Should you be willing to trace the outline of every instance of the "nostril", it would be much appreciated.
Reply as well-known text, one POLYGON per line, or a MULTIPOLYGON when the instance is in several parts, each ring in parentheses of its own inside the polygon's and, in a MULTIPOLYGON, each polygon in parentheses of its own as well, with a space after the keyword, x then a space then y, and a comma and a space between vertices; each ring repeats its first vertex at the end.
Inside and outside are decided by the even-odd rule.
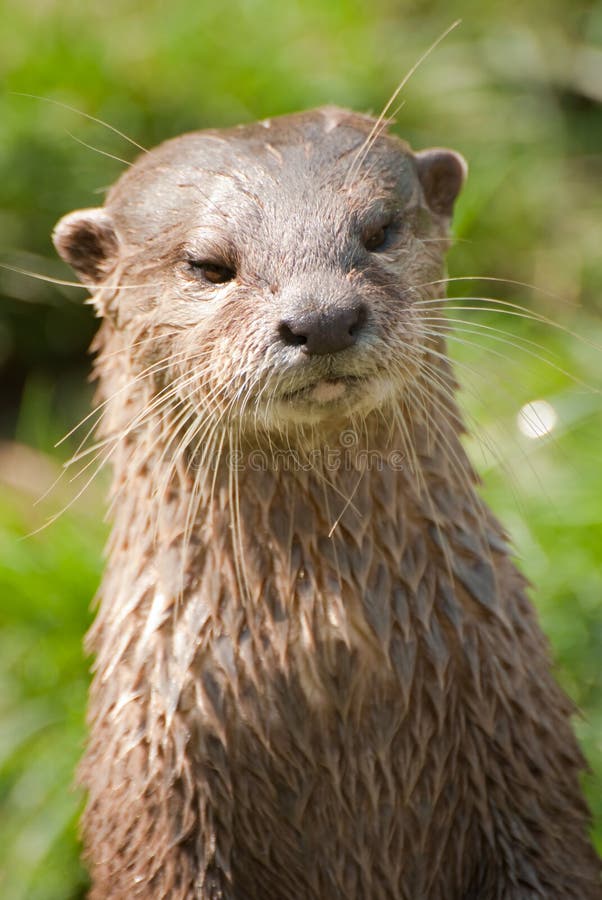
POLYGON ((286 322, 282 322, 279 327, 279 334, 284 343, 290 346, 300 346, 307 343, 307 339, 306 335, 295 333, 286 322))
POLYGON ((366 322, 367 315, 365 306, 361 305, 355 312, 355 317, 349 328, 348 333, 350 337, 357 337, 358 332, 362 329, 366 322))

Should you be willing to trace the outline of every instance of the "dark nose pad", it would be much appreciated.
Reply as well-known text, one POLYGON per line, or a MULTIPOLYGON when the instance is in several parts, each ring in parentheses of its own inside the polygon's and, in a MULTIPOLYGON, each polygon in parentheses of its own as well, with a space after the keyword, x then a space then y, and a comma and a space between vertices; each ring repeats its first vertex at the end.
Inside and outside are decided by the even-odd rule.
POLYGON ((327 309, 303 310, 298 314, 289 317, 280 323, 278 331, 281 339, 287 346, 299 346, 303 352, 309 355, 319 355, 332 354, 352 346, 355 342, 366 320, 366 308, 359 303, 358 306, 327 309))

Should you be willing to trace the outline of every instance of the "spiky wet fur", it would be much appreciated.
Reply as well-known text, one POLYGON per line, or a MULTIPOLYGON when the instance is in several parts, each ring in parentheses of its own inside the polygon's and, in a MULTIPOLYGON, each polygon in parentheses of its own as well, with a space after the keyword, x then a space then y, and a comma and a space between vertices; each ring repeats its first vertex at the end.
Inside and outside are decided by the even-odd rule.
MULTIPOLYGON (((347 369, 389 385, 375 408, 359 403, 307 424, 279 419, 278 390, 283 378, 279 351, 266 342, 267 326, 257 311, 226 305, 192 323, 164 314, 166 273, 154 262, 152 233, 143 240, 148 252, 143 263, 120 210, 134 176, 127 174, 124 189, 108 199, 129 249, 95 294, 105 319, 96 342, 100 400, 105 404, 100 437, 113 466, 112 531, 97 618, 87 645, 97 658, 90 698, 90 736, 80 775, 89 795, 83 825, 94 899, 142 897, 286 900, 389 900, 497 900, 599 897, 598 865, 587 837, 589 819, 578 782, 583 760, 570 727, 571 705, 553 680, 546 645, 502 529, 476 493, 476 478, 459 441, 463 430, 443 336, 421 331, 420 307, 439 295, 428 284, 441 275, 446 222, 433 216, 427 242, 409 237, 406 252, 385 262, 385 274, 360 283, 373 308, 372 345, 347 369)), ((290 128, 328 133, 330 112, 290 118, 290 128)), ((366 135, 371 121, 352 116, 353 128, 366 135)), ((367 148, 365 165, 379 168, 367 148)), ((297 373, 286 388, 303 385, 297 373)))

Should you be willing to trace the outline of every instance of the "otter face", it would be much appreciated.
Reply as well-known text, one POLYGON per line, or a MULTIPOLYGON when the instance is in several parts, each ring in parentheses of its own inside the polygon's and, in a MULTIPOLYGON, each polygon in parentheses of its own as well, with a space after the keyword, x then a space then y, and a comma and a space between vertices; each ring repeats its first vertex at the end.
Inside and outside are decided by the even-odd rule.
POLYGON ((323 109, 227 130, 194 133, 169 141, 139 159, 110 192, 104 208, 74 212, 60 220, 53 236, 59 253, 91 288, 97 309, 130 346, 135 371, 146 372, 173 403, 208 421, 272 432, 294 426, 328 427, 398 402, 418 373, 427 345, 417 301, 438 296, 450 216, 467 169, 460 155, 448 150, 430 150, 414 154, 404 142, 384 133, 373 119, 336 109, 323 109))

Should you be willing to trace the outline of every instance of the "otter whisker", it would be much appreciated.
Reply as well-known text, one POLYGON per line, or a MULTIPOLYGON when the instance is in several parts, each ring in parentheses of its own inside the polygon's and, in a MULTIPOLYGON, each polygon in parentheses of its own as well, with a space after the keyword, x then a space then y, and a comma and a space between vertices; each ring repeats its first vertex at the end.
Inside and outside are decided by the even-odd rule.
MULTIPOLYGON (((112 400, 119 396, 126 391, 132 390, 135 386, 137 382, 142 380, 150 374, 167 370, 174 360, 178 359, 181 355, 172 353, 158 361, 154 362, 140 372, 131 380, 127 382, 107 397, 101 403, 96 405, 93 410, 84 417, 59 440, 54 447, 58 447, 70 437, 84 424, 108 406, 112 400)), ((107 358, 126 352, 124 347, 119 350, 107 355, 107 358)), ((98 421, 94 425, 95 429, 98 425, 98 421)), ((182 356, 186 352, 182 351, 182 356)))
POLYGON ((343 518, 348 509, 352 506, 353 499, 356 494, 363 479, 368 465, 367 460, 364 463, 364 468, 361 470, 355 485, 354 485, 339 514, 333 523, 328 533, 328 537, 332 538, 337 527, 343 518))
MULTIPOLYGON (((254 618, 251 611, 253 598, 246 572, 244 547, 242 541, 242 531, 240 517, 240 501, 238 489, 238 467, 232 464, 228 468, 228 491, 231 519, 231 537, 233 549, 233 559, 238 587, 240 591, 243 608, 247 608, 251 614, 247 616, 247 623, 252 635, 255 634, 254 618)), ((236 458, 238 451, 238 435, 234 427, 230 427, 228 431, 230 453, 236 458)))
MULTIPOLYGON (((481 346, 485 349, 491 341, 508 346, 520 353, 525 353, 538 359, 546 365, 552 368, 557 368, 554 358, 558 359, 557 355, 547 350, 546 346, 536 341, 514 335, 510 332, 484 323, 445 317, 424 316, 422 319, 435 333, 452 341, 455 335, 473 335, 483 339, 483 343, 475 342, 475 346, 481 346), (531 348, 543 352, 537 354, 531 348)), ((512 355, 508 353, 508 361, 512 360, 512 355)))
MULTIPOLYGON (((120 432, 111 433, 90 447, 75 452, 64 464, 65 471, 77 462, 113 442, 119 442, 126 437, 149 417, 152 412, 170 399, 178 394, 178 386, 168 385, 158 393, 154 397, 147 407, 140 413, 136 414, 120 432)), ((129 384, 123 387, 131 390, 133 385, 129 384)), ((171 361, 164 367, 167 368, 171 365, 171 361)), ((194 380, 194 376, 190 376, 190 381, 194 380)), ((79 477, 80 471, 75 477, 79 477)), ((108 402, 115 398, 111 397, 108 402)), ((163 367, 158 370, 162 371, 163 367)), ((92 433, 93 429, 88 434, 92 433)))
POLYGON ((429 386, 434 387, 435 392, 427 391, 425 385, 419 380, 416 386, 418 393, 417 398, 422 414, 429 423, 429 428, 433 429, 437 438, 447 450, 448 461, 459 483, 463 484, 467 495, 470 499, 473 511, 480 526, 485 548, 488 546, 483 525, 485 520, 484 506, 474 491, 475 478, 467 457, 459 443, 454 444, 440 423, 446 422, 449 416, 450 405, 454 403, 453 396, 447 384, 441 380, 440 374, 426 365, 425 370, 428 375, 429 386), (430 407, 435 406, 434 412, 430 407), (435 411, 440 416, 435 416, 435 411))
POLYGON ((450 33, 462 23, 459 18, 451 24, 427 49, 412 66, 395 89, 375 122, 364 143, 360 148, 350 166, 345 181, 345 187, 348 187, 355 173, 361 166, 365 158, 380 135, 389 110, 403 89, 421 65, 450 33))
MULTIPOLYGON (((469 419, 474 425, 470 432, 472 438, 476 440, 481 450, 484 462, 489 463, 489 459, 493 459, 503 472, 511 488, 514 500, 518 508, 521 507, 519 487, 517 479, 512 469, 504 460, 494 441, 483 428, 476 428, 477 423, 474 416, 470 415, 469 419)), ((539 484, 543 488, 538 474, 527 454, 517 441, 510 429, 502 426, 505 434, 519 450, 522 458, 539 484)), ((486 506, 477 494, 472 499, 472 507, 482 521, 486 520, 486 506)), ((443 414, 446 407, 444 403, 433 395, 432 400, 440 409, 443 414)), ((489 543, 483 531, 484 547, 488 547, 489 543)), ((474 391, 470 391, 483 402, 483 397, 474 391)), ((434 371, 431 377, 435 377, 434 371)), ((434 425, 438 427, 435 420, 434 425)))
MULTIPOLYGON (((84 472, 96 462, 101 454, 102 448, 110 444, 109 449, 93 474, 91 479, 87 481, 82 490, 75 496, 74 501, 85 491, 116 451, 119 446, 127 436, 149 419, 152 412, 165 404, 189 383, 193 382, 197 376, 195 372, 185 383, 167 387, 156 396, 151 403, 129 422, 121 432, 109 435, 105 440, 99 442, 100 449, 91 460, 70 479, 72 482, 81 477, 84 472)), ((43 527, 52 523, 70 507, 71 502, 67 507, 51 518, 43 527)))
MULTIPOLYGON (((103 361, 117 358, 149 344, 159 344, 163 341, 178 335, 182 335, 185 330, 183 326, 178 326, 152 334, 149 336, 134 341, 114 351, 103 353, 103 361)), ((180 352, 183 355, 187 353, 187 349, 180 352)))
MULTIPOLYGON (((504 472, 509 482, 513 487, 513 491, 516 503, 520 506, 517 482, 512 469, 505 463, 501 454, 482 427, 478 428, 478 424, 472 415, 468 415, 469 420, 475 425, 470 431, 471 436, 476 439, 483 452, 483 459, 487 461, 486 452, 491 456, 504 472)), ((520 451, 522 459, 529 468, 533 476, 543 489, 538 474, 523 447, 518 443, 514 434, 499 421, 497 424, 514 445, 520 451)), ((485 398, 478 392, 474 386, 463 384, 463 388, 473 395, 483 407, 487 405, 485 398)), ((429 377, 440 381, 440 375, 435 368, 424 363, 425 371, 429 371, 429 377)), ((432 349, 428 351, 442 360, 447 360, 444 354, 440 354, 432 349)), ((483 372, 478 373, 477 370, 472 369, 470 371, 482 381, 483 372)), ((449 401, 453 401, 453 395, 446 390, 449 401)), ((432 401, 438 402, 435 396, 432 401)))
POLYGON ((58 101, 53 98, 46 97, 24 92, 16 91, 10 91, 11 95, 37 100, 46 103, 59 107, 74 113, 86 119, 102 126, 122 138, 135 147, 145 153, 149 152, 144 147, 126 134, 108 123, 100 119, 61 101, 58 101))
POLYGON ((484 281, 510 285, 525 288, 529 290, 561 302, 570 303, 560 295, 547 289, 535 284, 518 280, 494 276, 478 275, 473 275, 451 276, 448 275, 442 278, 414 285, 414 287, 419 288, 441 285, 446 285, 453 282, 472 281, 484 281))
MULTIPOLYGON (((80 281, 62 279, 46 275, 19 267, 0 262, 0 269, 13 272, 30 278, 59 286, 71 287, 83 290, 90 291, 90 286, 85 284, 80 281)), ((155 284, 150 284, 147 282, 141 282, 137 284, 125 284, 118 283, 112 284, 108 282, 103 284, 101 290, 117 290, 121 291, 134 290, 141 291, 141 289, 149 290, 164 287, 164 282, 159 282, 155 284)))
POLYGON ((457 305, 454 301, 450 302, 444 298, 421 300, 412 301, 416 307, 422 307, 432 304, 439 304, 442 310, 492 313, 514 317, 541 324, 562 332, 597 350, 602 349, 599 345, 591 341, 587 338, 542 314, 536 312, 518 304, 496 298, 489 298, 479 296, 471 297, 456 298, 463 301, 472 301, 492 304, 490 306, 482 307, 470 305, 457 305))
POLYGON ((427 316, 421 315, 421 320, 429 323, 436 322, 450 326, 449 331, 444 332, 449 336, 456 332, 478 334, 489 332, 493 339, 502 340, 519 351, 528 346, 544 352, 549 352, 550 356, 558 359, 558 355, 548 350, 543 344, 524 337, 520 335, 514 335, 510 332, 477 320, 463 319, 445 316, 427 316), (470 326, 470 328, 458 328, 458 325, 470 326))
MULTIPOLYGON (((597 389, 546 357, 531 350, 527 347, 518 345, 513 341, 494 334, 488 334, 488 339, 513 347, 532 358, 546 365, 561 374, 574 383, 593 391, 597 389)), ((474 346, 483 347, 478 342, 468 341, 458 336, 458 334, 469 334, 480 335, 480 331, 463 328, 455 328, 450 331, 430 327, 426 333, 439 337, 444 337, 451 341, 467 346, 474 346)), ((487 352, 504 361, 516 364, 517 360, 509 354, 503 353, 488 346, 487 352)), ((434 318, 429 319, 425 317, 425 322, 443 320, 434 318)))
MULTIPOLYGON (((94 411, 79 422, 71 431, 61 438, 55 446, 59 446, 89 419, 94 415, 99 415, 72 455, 63 465, 64 470, 68 468, 85 456, 96 450, 115 438, 114 434, 109 435, 90 447, 84 448, 85 443, 98 427, 104 416, 104 410, 121 392, 130 391, 136 386, 136 382, 146 377, 149 372, 156 374, 167 370, 171 367, 173 359, 169 359, 156 364, 146 372, 140 374, 129 383, 124 385, 93 410, 94 411)), ((167 387, 155 397, 153 402, 158 402, 163 400, 167 391, 172 389, 167 387)))
MULTIPOLYGON (((199 463, 195 471, 192 489, 189 496, 184 524, 180 567, 181 571, 180 579, 181 589, 178 593, 178 602, 183 602, 183 593, 188 561, 188 555, 193 528, 197 518, 203 489, 208 476, 208 470, 199 463)), ((201 429, 201 435, 195 449, 196 451, 201 441, 205 441, 205 451, 214 451, 215 436, 219 431, 219 426, 223 416, 219 416, 217 421, 209 423, 206 429, 201 429)), ((191 464, 192 454, 187 463, 186 472, 191 464)))
POLYGON ((102 149, 94 146, 77 137, 69 131, 65 132, 77 143, 84 147, 104 156, 120 163, 127 167, 131 167, 132 163, 116 155, 102 149))

